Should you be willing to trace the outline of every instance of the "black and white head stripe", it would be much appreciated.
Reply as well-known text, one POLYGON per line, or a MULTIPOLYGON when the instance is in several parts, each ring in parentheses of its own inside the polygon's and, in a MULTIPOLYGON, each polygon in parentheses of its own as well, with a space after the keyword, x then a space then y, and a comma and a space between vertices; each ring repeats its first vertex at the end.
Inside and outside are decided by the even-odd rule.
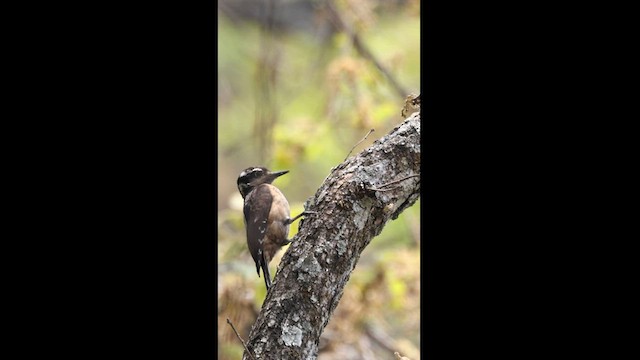
POLYGON ((269 172, 267 168, 261 167, 253 167, 245 169, 239 176, 238 179, 238 184, 243 183, 248 184, 256 179, 257 179, 265 175, 269 172))
POLYGON ((249 168, 244 170, 239 176, 241 178, 246 176, 251 173, 255 173, 256 175, 261 174, 263 173, 265 169, 263 168, 257 167, 253 167, 255 168, 249 168))
POLYGON ((265 181, 270 182, 268 178, 264 177, 270 172, 266 168, 262 167, 253 167, 243 170, 237 180, 238 189, 243 197, 244 198, 255 186, 260 184, 260 181, 265 182, 265 181))

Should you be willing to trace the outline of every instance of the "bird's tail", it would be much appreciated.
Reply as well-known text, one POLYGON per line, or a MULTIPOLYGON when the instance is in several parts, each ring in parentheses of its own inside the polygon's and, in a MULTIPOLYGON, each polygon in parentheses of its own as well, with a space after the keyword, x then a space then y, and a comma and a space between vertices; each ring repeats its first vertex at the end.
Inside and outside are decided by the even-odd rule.
POLYGON ((269 270, 268 263, 265 258, 263 253, 262 257, 261 266, 261 267, 263 271, 263 274, 267 291, 268 291, 271 286, 271 278, 269 270))

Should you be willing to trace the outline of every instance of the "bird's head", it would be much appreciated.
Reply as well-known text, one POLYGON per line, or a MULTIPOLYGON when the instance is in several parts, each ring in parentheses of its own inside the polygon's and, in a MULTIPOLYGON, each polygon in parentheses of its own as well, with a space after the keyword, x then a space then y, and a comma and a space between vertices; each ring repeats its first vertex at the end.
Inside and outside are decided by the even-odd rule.
POLYGON ((250 167, 241 172, 237 180, 238 189, 244 199, 255 187, 261 184, 271 184, 276 178, 289 172, 288 170, 273 172, 264 167, 250 167))

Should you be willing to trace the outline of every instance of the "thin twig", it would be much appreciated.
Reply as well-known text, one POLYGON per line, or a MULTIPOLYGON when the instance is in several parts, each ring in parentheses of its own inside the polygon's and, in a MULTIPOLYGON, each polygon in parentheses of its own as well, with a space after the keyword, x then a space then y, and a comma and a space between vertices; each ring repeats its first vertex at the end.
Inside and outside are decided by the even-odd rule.
POLYGON ((414 177, 418 177, 421 175, 419 174, 413 174, 397 180, 381 185, 377 188, 370 187, 369 190, 380 191, 387 191, 392 190, 398 188, 396 187, 388 189, 380 189, 388 186, 405 180, 414 177))
POLYGON ((385 191, 389 191, 397 189, 398 187, 389 188, 385 189, 376 188, 372 187, 367 188, 368 190, 384 192, 385 191))
POLYGON ((378 326, 371 324, 365 324, 365 334, 374 341, 380 346, 389 352, 393 351, 397 349, 397 341, 386 333, 383 329, 378 326))
POLYGON ((371 129, 365 136, 363 139, 362 139, 352 147, 350 151, 346 157, 343 161, 343 162, 347 160, 350 154, 352 153, 356 146, 357 146, 365 140, 371 133, 375 131, 375 129, 371 129))
POLYGON ((252 354, 249 350, 244 341, 241 337, 237 331, 234 326, 228 318, 227 317, 227 322, 232 328, 238 338, 241 342, 243 346, 249 355, 253 360, 255 360, 254 356, 252 354))

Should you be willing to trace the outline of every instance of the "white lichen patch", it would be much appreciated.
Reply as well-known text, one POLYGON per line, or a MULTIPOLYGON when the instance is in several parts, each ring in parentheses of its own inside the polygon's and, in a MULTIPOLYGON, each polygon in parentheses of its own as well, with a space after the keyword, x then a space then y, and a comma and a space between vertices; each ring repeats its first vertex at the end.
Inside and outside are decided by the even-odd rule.
POLYGON ((286 320, 282 327, 282 332, 281 339, 286 346, 300 346, 302 343, 302 330, 298 326, 294 325, 289 325, 286 320))
POLYGON ((360 230, 364 229, 368 216, 368 212, 363 208, 356 202, 354 202, 353 205, 354 216, 353 220, 356 227, 360 230))

